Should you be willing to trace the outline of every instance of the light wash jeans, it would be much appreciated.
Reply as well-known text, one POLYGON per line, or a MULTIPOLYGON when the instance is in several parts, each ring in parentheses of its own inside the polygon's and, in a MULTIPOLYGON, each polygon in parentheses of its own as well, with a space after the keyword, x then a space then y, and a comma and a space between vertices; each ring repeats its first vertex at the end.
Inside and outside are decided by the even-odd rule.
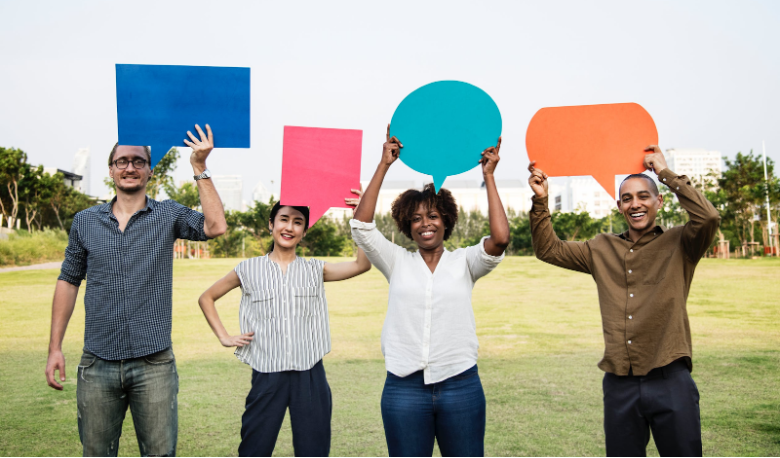
POLYGON ((83 456, 117 456, 123 421, 129 405, 132 414, 141 456, 175 456, 177 443, 178 415, 177 405, 178 379, 173 351, 169 348, 160 352, 138 358, 115 361, 103 360, 85 350, 78 367, 77 397, 79 434, 83 447, 83 456))

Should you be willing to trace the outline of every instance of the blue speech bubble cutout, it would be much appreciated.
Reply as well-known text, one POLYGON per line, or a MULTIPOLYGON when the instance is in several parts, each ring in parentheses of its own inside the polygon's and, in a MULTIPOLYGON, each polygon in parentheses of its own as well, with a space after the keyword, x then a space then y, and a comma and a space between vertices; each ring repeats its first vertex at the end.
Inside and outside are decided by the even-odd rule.
POLYGON ((183 146, 188 130, 199 136, 194 127, 197 122, 205 132, 206 122, 212 128, 216 148, 250 148, 250 68, 225 67, 116 64, 117 119, 119 144, 147 146, 151 147, 152 168, 156 165, 173 146, 183 146))
POLYGON ((390 134, 398 138, 403 145, 399 157, 405 164, 414 170, 432 176, 436 192, 440 189, 447 176, 463 173, 477 166, 484 150, 491 146, 495 146, 502 131, 502 121, 500 112, 496 104, 488 94, 476 86, 461 81, 439 81, 422 86, 407 96, 396 109, 391 120, 390 134))

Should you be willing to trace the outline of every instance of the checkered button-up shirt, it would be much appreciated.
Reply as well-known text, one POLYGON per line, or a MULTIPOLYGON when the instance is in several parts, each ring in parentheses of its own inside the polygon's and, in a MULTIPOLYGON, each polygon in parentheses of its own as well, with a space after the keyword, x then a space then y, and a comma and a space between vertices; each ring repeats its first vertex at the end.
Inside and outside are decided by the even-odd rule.
POLYGON ((92 207, 75 215, 69 236, 69 242, 59 278, 78 287, 84 278, 88 278, 84 302, 86 315, 85 349, 103 359, 116 360, 142 357, 171 347, 173 246, 177 238, 202 241, 207 239, 204 229, 205 216, 172 200, 158 202, 147 197, 147 206, 130 217, 124 232, 120 230, 118 221, 112 212, 112 202, 92 207))

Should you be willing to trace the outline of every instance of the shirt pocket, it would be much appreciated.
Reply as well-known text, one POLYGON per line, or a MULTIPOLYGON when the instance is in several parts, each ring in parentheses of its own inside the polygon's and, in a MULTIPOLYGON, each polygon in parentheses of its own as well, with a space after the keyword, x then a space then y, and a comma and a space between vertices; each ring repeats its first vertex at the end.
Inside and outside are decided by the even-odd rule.
POLYGON ((275 318, 277 314, 274 308, 274 300, 275 295, 273 290, 256 290, 245 293, 248 297, 250 304, 249 311, 250 309, 254 319, 258 321, 265 321, 275 318))
POLYGON ((304 317, 316 316, 319 315, 319 296, 320 288, 316 286, 312 286, 308 287, 299 287, 293 288, 294 308, 294 312, 295 316, 304 317))
POLYGON ((637 272, 641 277, 641 283, 644 285, 656 285, 665 279, 674 250, 648 250, 645 252, 644 250, 640 252, 642 261, 638 267, 637 272))

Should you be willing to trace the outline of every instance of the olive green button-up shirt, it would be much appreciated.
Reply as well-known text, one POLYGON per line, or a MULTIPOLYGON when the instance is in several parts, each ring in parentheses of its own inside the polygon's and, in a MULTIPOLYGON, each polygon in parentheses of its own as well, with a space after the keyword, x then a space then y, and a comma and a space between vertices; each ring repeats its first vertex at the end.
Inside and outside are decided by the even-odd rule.
POLYGON ((668 169, 663 169, 658 178, 676 194, 681 205, 689 213, 689 222, 685 225, 666 229, 659 225, 636 241, 631 241, 627 234, 601 234, 586 242, 561 241, 554 232, 546 198, 534 198, 530 215, 534 252, 540 260, 558 266, 592 275, 597 285, 605 344, 604 357, 598 365, 604 371, 619 375, 643 375, 655 368, 664 366, 683 357, 691 368, 692 345, 686 303, 696 265, 713 241, 720 221, 718 212, 708 200, 693 187, 686 176, 678 176, 668 169))

